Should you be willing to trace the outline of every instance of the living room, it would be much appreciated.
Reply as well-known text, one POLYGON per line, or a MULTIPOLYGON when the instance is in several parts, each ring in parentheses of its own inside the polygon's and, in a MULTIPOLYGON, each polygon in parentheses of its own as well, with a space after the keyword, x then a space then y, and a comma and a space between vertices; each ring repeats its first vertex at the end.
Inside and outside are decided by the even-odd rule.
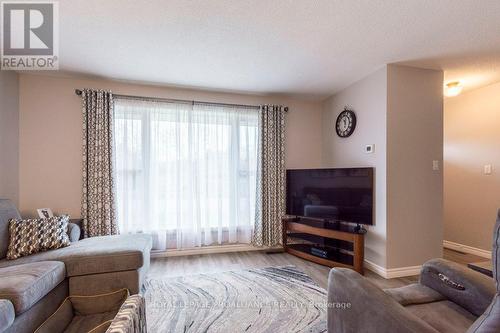
POLYGON ((500 189, 499 117, 500 69, 500 5, 493 1, 277 1, 269 2, 223 1, 76 1, 52 2, 2 1, 2 56, 0 82, 0 332, 500 332, 498 265, 500 189))

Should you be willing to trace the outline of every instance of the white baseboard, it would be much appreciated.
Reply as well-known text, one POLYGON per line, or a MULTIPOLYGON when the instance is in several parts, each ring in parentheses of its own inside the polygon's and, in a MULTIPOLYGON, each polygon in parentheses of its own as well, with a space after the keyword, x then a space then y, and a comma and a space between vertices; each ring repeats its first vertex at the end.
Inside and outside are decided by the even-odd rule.
POLYGON ((395 278, 402 277, 419 275, 421 271, 422 265, 418 265, 416 266, 412 266, 396 268, 387 269, 387 278, 395 278))
POLYGON ((364 262, 364 268, 369 270, 385 278, 387 278, 386 275, 386 269, 370 261, 365 259, 364 262))
POLYGON ((421 270, 421 265, 395 268, 390 268, 388 269, 384 267, 378 265, 370 261, 365 259, 364 262, 364 267, 369 270, 387 279, 402 277, 410 276, 419 275, 421 270))
MULTIPOLYGON (((238 244, 234 245, 209 246, 197 248, 177 250, 153 251, 151 253, 151 258, 158 258, 171 257, 184 256, 208 254, 228 253, 233 252, 258 251, 280 250, 283 247, 257 247, 246 244, 238 244)), ((387 279, 394 278, 417 275, 420 274, 421 266, 415 266, 396 268, 387 269, 372 262, 365 259, 364 262, 364 267, 387 279)))
POLYGON ((151 258, 173 257, 180 256, 200 255, 205 254, 213 254, 234 252, 257 251, 261 251, 278 250, 283 248, 281 247, 257 247, 247 244, 238 244, 234 245, 209 246, 187 249, 177 250, 177 249, 157 251, 151 251, 151 258))
POLYGON ((485 258, 491 259, 492 256, 491 251, 489 251, 477 248, 462 244, 445 240, 443 240, 443 247, 446 248, 457 251, 470 254, 476 255, 485 258))

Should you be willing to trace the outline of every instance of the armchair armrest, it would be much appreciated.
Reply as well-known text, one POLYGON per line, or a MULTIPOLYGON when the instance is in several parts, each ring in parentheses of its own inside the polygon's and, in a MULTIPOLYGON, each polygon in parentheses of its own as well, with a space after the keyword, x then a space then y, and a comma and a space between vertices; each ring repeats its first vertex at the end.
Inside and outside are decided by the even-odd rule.
POLYGON ((106 331, 106 333, 147 333, 146 323, 145 300, 141 295, 136 294, 128 297, 121 307, 119 311, 106 331))
POLYGON ((494 333, 498 332, 498 328, 500 327, 500 294, 496 294, 492 302, 488 308, 473 324, 467 331, 467 333, 494 333))
POLYGON ((463 307, 476 316, 480 316, 487 308, 490 304, 496 292, 494 280, 488 276, 472 270, 462 265, 442 259, 434 259, 427 262, 423 265, 420 277, 420 283, 435 290, 453 302, 463 307))
POLYGON ((77 224, 73 223, 69 222, 71 223, 68 223, 68 228, 67 233, 71 242, 75 242, 79 240, 80 238, 81 232, 80 228, 77 224))
POLYGON ((437 333, 437 331, 428 324, 412 314, 379 288, 358 273, 350 269, 342 268, 335 268, 330 271, 328 283, 328 313, 327 317, 328 327, 328 332, 342 332, 346 333, 369 332, 428 333, 437 333))
POLYGON ((13 324, 15 317, 15 313, 13 305, 9 300, 4 299, 0 299, 0 332, 4 332, 5 331, 13 324))

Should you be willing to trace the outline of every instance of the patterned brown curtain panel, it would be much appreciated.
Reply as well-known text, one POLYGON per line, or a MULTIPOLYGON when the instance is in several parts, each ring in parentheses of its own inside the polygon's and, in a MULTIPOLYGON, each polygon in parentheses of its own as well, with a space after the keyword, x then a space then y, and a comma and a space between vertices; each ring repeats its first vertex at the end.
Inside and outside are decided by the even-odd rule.
POLYGON ((111 92, 100 90, 84 89, 82 93, 83 129, 83 190, 82 207, 83 229, 85 237, 119 234, 116 221, 113 170, 113 98, 111 92))
POLYGON ((258 183, 257 198, 257 209, 253 240, 253 244, 257 246, 274 246, 282 243, 282 233, 281 218, 285 213, 285 107, 280 105, 263 105, 260 111, 260 131, 258 183))

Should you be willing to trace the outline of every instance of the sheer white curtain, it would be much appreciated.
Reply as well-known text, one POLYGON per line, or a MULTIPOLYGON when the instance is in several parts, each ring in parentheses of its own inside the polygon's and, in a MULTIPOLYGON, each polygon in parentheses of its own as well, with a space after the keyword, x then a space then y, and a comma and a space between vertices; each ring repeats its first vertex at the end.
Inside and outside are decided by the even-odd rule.
POLYGON ((255 217, 257 170, 258 160, 259 110, 250 108, 208 104, 176 103, 122 99, 115 99, 116 190, 118 221, 120 232, 145 232, 153 234, 154 249, 181 248, 230 243, 247 243, 251 241, 255 217))

